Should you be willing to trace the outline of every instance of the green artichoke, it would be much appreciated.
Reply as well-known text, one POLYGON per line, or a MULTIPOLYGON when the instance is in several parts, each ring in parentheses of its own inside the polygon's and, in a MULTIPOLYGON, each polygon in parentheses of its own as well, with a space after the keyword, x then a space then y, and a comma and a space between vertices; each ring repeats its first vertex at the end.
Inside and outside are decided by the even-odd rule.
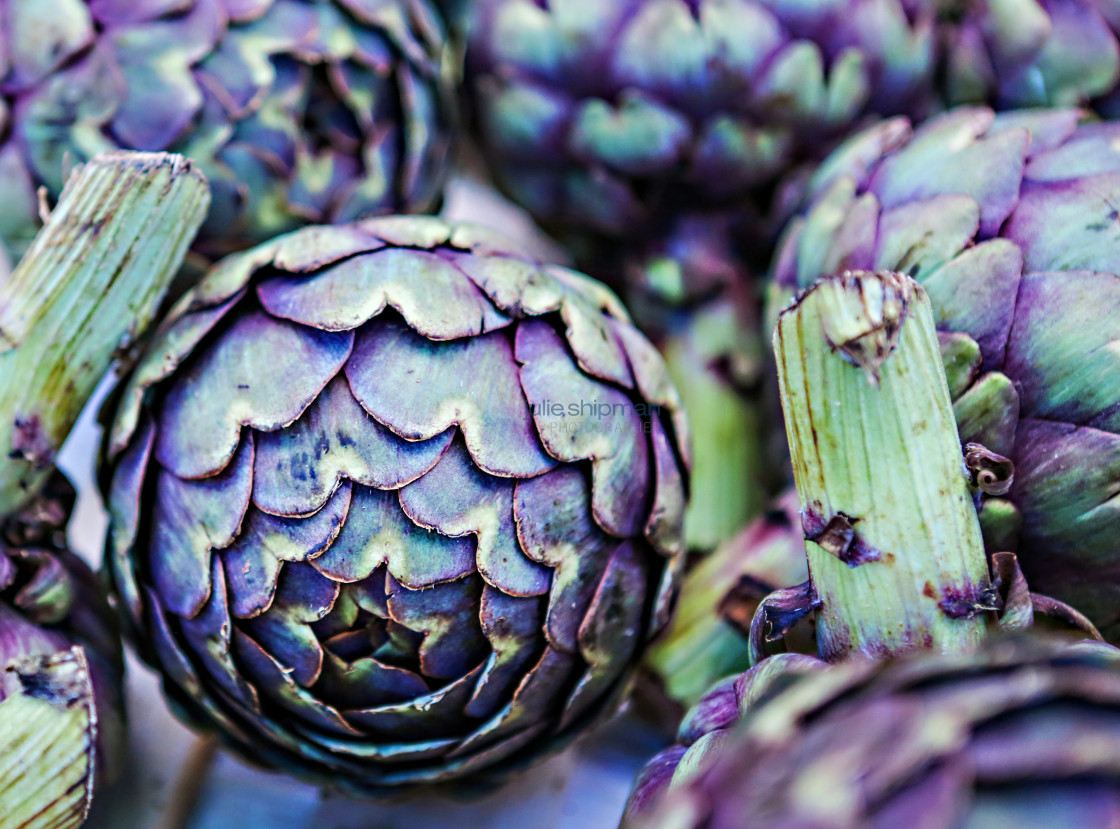
POLYGON ((74 490, 57 471, 41 496, 18 513, 0 521, 0 746, 0 824, 35 829, 66 829, 80 825, 88 813, 95 785, 113 778, 121 762, 124 736, 121 686, 123 663, 119 629, 100 582, 84 563, 65 549, 65 525, 74 504, 74 490))
POLYGON ((664 711, 675 727, 683 709, 696 703, 717 679, 745 668, 751 663, 746 633, 759 603, 775 590, 792 587, 809 579, 796 492, 791 489, 770 509, 695 564, 685 576, 674 614, 667 628, 649 650, 644 665, 643 698, 656 710, 664 711))
POLYGON ((975 443, 1013 463, 1014 477, 1007 494, 983 494, 980 516, 988 551, 1015 551, 1032 588, 1068 603, 1085 613, 1111 641, 1120 636, 1120 560, 1112 540, 1120 529, 1120 515, 1113 498, 1120 483, 1120 428, 1116 420, 1119 369, 1115 355, 1120 287, 1117 262, 1120 246, 1115 206, 1120 200, 1120 124, 1078 124, 1078 111, 1038 110, 996 115, 986 109, 959 109, 914 128, 903 119, 889 120, 852 138, 820 168, 811 182, 809 206, 788 228, 772 269, 776 292, 785 297, 823 275, 853 269, 903 271, 919 282, 931 299, 962 444, 975 443))
POLYGON ((47 0, 4 3, 0 73, 0 185, 6 197, 0 211, 0 238, 19 253, 35 232, 40 185, 56 197, 64 181, 67 165, 116 148, 176 152, 190 157, 209 178, 214 200, 198 246, 207 254, 237 249, 309 222, 345 221, 372 214, 429 211, 438 201, 448 158, 451 94, 443 72, 443 34, 428 0, 47 0))
POLYGON ((401 217, 302 230, 224 260, 174 308, 121 392, 102 461, 110 521, 106 556, 127 623, 178 710, 194 725, 216 729, 245 758, 366 796, 454 778, 496 779, 563 744, 616 707, 649 637, 664 625, 682 557, 687 467, 684 419, 662 361, 608 290, 574 271, 531 263, 482 230, 426 218, 401 217))
MULTIPOLYGON (((738 730, 713 732, 693 743, 666 794, 652 805, 635 790, 626 826, 665 829, 788 829, 922 826, 934 829, 1013 827, 1025 829, 1104 829, 1115 825, 1120 800, 1120 650, 1097 642, 1063 646, 1038 639, 991 640, 978 652, 955 655, 924 654, 894 661, 853 660, 822 671, 774 668, 760 695, 751 694, 749 673, 727 693, 707 722, 725 725, 736 692, 751 704, 738 730)), ((648 795, 665 785, 651 764, 642 780, 648 795)), ((678 765, 666 754, 660 765, 678 765)), ((754 671, 767 672, 768 661, 754 671)))

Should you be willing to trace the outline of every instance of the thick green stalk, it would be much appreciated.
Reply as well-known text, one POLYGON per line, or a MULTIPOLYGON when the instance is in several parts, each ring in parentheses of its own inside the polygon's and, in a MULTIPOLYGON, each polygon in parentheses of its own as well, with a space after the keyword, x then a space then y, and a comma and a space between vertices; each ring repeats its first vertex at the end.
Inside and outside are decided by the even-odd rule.
POLYGON ((76 829, 86 819, 94 792, 97 724, 93 684, 82 648, 78 647, 45 656, 29 656, 7 668, 16 678, 16 692, 0 700, 0 752, 0 826, 33 829, 76 829))
POLYGON ((8 514, 27 502, 50 473, 53 460, 81 410, 116 356, 133 342, 150 323, 207 212, 210 192, 204 177, 181 155, 115 152, 101 155, 73 172, 52 215, 7 280, 0 281, 0 514, 8 514))
POLYGON ((963 460, 929 299, 919 285, 902 274, 857 272, 821 280, 780 316, 774 339, 780 386, 811 575, 819 604, 816 630, 822 658, 835 659, 854 652, 877 657, 921 647, 950 651, 967 648, 982 640, 993 597, 980 529, 963 460))

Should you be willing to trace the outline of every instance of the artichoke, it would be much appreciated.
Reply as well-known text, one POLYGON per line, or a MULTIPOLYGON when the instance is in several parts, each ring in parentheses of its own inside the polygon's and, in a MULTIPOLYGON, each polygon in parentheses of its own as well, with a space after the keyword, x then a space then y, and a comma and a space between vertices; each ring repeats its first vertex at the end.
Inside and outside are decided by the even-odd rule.
POLYGON ((1031 106, 1071 106, 1092 103, 1100 109, 1114 112, 1120 101, 1114 93, 1120 76, 1120 49, 1117 32, 1120 28, 1120 7, 1098 0, 982 0, 978 2, 951 2, 942 6, 941 45, 941 95, 948 104, 987 103, 1002 109, 1031 106))
POLYGON ((1120 781, 1120 650, 1096 642, 1062 647, 1042 640, 1011 639, 989 641, 979 652, 953 655, 924 654, 894 661, 856 660, 821 671, 785 671, 754 701, 739 729, 728 733, 689 769, 683 761, 668 794, 650 810, 632 809, 628 826, 721 829, 787 827, 877 827, 920 826, 932 829, 1008 826, 1042 829, 1104 829, 1115 825, 1120 781))
POLYGON ((122 758, 123 742, 121 685, 123 662, 119 630, 101 584, 85 564, 66 549, 64 527, 74 504, 74 490, 57 471, 41 495, 20 512, 0 521, 0 746, 0 816, 4 825, 43 829, 63 829, 80 825, 88 812, 96 784, 114 777, 122 758))
POLYGON ((1120 512, 1112 499, 1120 482, 1120 431, 1115 346, 1120 295, 1117 262, 1120 249, 1114 206, 1120 199, 1120 124, 1078 124, 1079 111, 1039 110, 997 114, 982 108, 962 108, 913 128, 905 119, 888 120, 850 139, 819 169, 810 183, 808 208, 788 226, 773 267, 777 306, 791 293, 824 275, 851 269, 894 270, 910 274, 930 297, 961 439, 1014 464, 1013 480, 1007 493, 983 493, 980 516, 987 551, 1014 551, 1032 588, 1077 607, 1112 641, 1120 635, 1120 560, 1112 540, 1120 529, 1120 512))
POLYGON ((0 213, 0 238, 19 253, 35 232, 40 185, 57 196, 68 164, 116 148, 176 152, 190 157, 208 177, 213 191, 212 207, 198 246, 206 254, 237 249, 309 222, 345 221, 372 214, 427 211, 437 203, 448 161, 451 94, 442 70, 444 36, 427 0, 47 0, 35 3, 5 2, 0 60, 0 187, 6 195, 0 213))
POLYGON ((675 729, 683 709, 696 703, 716 680, 750 665, 747 632, 759 603, 775 590, 792 587, 809 579, 796 493, 791 489, 763 514, 694 565, 685 576, 674 614, 664 633, 650 648, 644 664, 643 700, 672 720, 675 729))
POLYGON ((923 112, 932 102, 935 45, 933 4, 882 0, 829 0, 821 3, 769 2, 765 0, 582 0, 479 0, 475 8, 467 55, 467 79, 482 147, 501 186, 545 225, 617 237, 645 235, 659 218, 690 205, 705 207, 731 203, 772 183, 795 160, 815 154, 849 129, 865 113, 923 112))
POLYGON ((375 796, 409 786, 459 778, 494 780, 555 748, 615 709, 649 637, 664 625, 683 553, 681 527, 687 484, 684 424, 677 397, 656 350, 630 324, 611 292, 575 271, 531 263, 482 230, 426 218, 398 217, 298 231, 223 261, 176 305, 120 393, 101 468, 111 517, 106 556, 128 625, 147 660, 163 673, 166 693, 188 722, 217 730, 244 757, 361 795, 375 796))
POLYGON ((713 756, 718 755, 730 736, 731 730, 763 699, 776 693, 788 685, 791 679, 802 674, 823 670, 829 664, 810 655, 785 653, 775 655, 739 675, 729 675, 715 682, 684 715, 677 730, 675 743, 660 752, 644 765, 637 775, 627 803, 623 820, 624 825, 652 812, 669 792, 685 783, 713 756))

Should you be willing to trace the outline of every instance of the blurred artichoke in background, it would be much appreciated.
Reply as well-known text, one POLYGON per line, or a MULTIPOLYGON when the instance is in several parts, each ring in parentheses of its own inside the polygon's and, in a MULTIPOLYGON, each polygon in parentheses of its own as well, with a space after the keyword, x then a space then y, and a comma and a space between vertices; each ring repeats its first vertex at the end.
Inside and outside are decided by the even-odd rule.
POLYGON ((65 549, 65 527, 74 503, 74 490, 57 471, 42 495, 18 513, 0 521, 0 747, 0 820, 4 825, 43 829, 65 829, 80 825, 88 813, 95 786, 112 778, 118 769, 124 744, 121 686, 123 665, 119 631, 100 582, 83 562, 65 549))
POLYGON ((1108 639, 1120 637, 1120 560, 1114 540, 1120 530, 1120 512, 1113 497, 1120 482, 1120 369, 1114 344, 1120 334, 1120 245, 1116 207, 1120 202, 1120 123, 1078 125, 1079 111, 1035 110, 996 115, 984 108, 955 110, 915 128, 903 119, 889 120, 852 138, 819 169, 811 183, 808 210, 789 225, 774 264, 774 283, 784 298, 823 275, 857 269, 902 271, 914 277, 931 297, 962 443, 976 443, 1014 463, 1014 479, 1007 493, 985 493, 980 516, 988 552, 1015 551, 1031 588, 1068 603, 1087 615, 1108 639))
POLYGON ((1070 106, 1091 104, 1114 113, 1118 102, 1113 94, 1120 79, 1120 49, 1117 32, 1120 28, 1120 7, 1109 0, 952 0, 941 5, 941 95, 947 104, 987 103, 999 109, 1033 106, 1070 106))
POLYGON ((675 218, 646 243, 609 249, 613 263, 600 256, 591 273, 621 276, 628 308, 640 329, 659 347, 688 413, 693 441, 693 490, 686 521, 686 538, 689 550, 707 552, 728 539, 763 508, 769 491, 776 487, 762 461, 762 446, 767 427, 760 404, 765 350, 761 337, 759 294, 739 242, 751 237, 734 211, 688 213, 675 218))
POLYGON ((664 212, 729 203, 773 183, 793 162, 818 153, 867 113, 921 113, 932 103, 935 18, 932 5, 891 0, 828 0, 818 3, 751 0, 553 0, 546 5, 529 0, 479 0, 475 9, 467 58, 467 79, 482 147, 501 186, 548 228, 572 229, 617 237, 643 236, 664 212))
POLYGON ((365 796, 458 777, 498 778, 563 744, 616 707, 649 637, 664 625, 682 556, 681 526, 687 486, 685 429, 677 398, 657 351, 630 324, 616 298, 599 284, 571 270, 531 263, 479 229, 423 218, 400 217, 296 232, 223 261, 175 307, 124 388, 108 438, 103 472, 111 520, 107 557, 124 612, 146 658, 164 673, 166 693, 188 721, 217 730, 245 757, 365 796))
POLYGON ((799 675, 825 669, 829 664, 812 656, 801 654, 777 654, 739 675, 730 675, 712 684, 708 690, 684 715, 677 730, 675 743, 657 754, 639 771, 628 800, 623 820, 624 826, 653 811, 668 792, 687 783, 708 761, 722 751, 734 727, 762 700, 780 691, 799 675))
POLYGON ((40 185, 57 197, 70 165, 115 148, 176 152, 190 157, 208 177, 214 198, 198 247, 209 255, 240 248, 306 223, 344 221, 375 214, 428 211, 438 204, 448 158, 451 93, 443 74, 443 30, 426 0, 46 0, 35 2, 4 1, 0 71, 0 185, 6 195, 0 213, 0 237, 19 254, 35 232, 40 185))
MULTIPOLYGON (((976 652, 956 655, 923 654, 894 661, 853 660, 821 671, 774 668, 760 695, 751 695, 748 674, 712 709, 730 713, 735 692, 751 703, 738 730, 716 731, 692 744, 665 795, 651 805, 634 791, 625 826, 662 829, 759 829, 826 826, 840 829, 919 826, 930 829, 1014 827, 1033 829, 1110 829, 1120 811, 1120 650, 1096 642, 1065 646, 1030 639, 995 639, 976 652)), ((655 794, 665 788, 665 777, 650 765, 641 781, 655 794)), ((721 713, 713 713, 708 722, 724 725, 721 713)), ((773 657, 751 673, 765 672, 773 657)), ((674 764, 667 754, 661 765, 674 764)))

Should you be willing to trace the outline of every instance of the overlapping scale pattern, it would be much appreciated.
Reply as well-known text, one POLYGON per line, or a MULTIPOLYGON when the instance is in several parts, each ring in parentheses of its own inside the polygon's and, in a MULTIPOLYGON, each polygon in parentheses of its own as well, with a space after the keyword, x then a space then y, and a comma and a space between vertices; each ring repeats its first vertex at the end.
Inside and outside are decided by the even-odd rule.
POLYGON ((1014 550, 1033 590, 1060 598, 1088 615, 1109 640, 1120 636, 1120 560, 1114 540, 1120 529, 1120 435, 1117 342, 1120 337, 1120 223, 1120 124, 1078 124, 1078 110, 1026 110, 997 115, 984 108, 961 108, 914 128, 902 119, 885 122, 852 138, 821 167, 811 183, 807 210, 788 226, 773 269, 777 288, 786 297, 823 275, 850 269, 896 270, 910 274, 927 290, 934 307, 962 442, 977 442, 1015 462, 1014 483, 1006 497, 985 497, 980 517, 989 551, 1014 550))
POLYGON ((1031 106, 1070 106, 1092 103, 1103 112, 1114 114, 1120 101, 1115 91, 1120 77, 1120 8, 1110 0, 985 0, 943 4, 941 92, 948 104, 987 103, 1002 109, 1031 106))
POLYGON ((34 3, 6 0, 0 6, 4 22, 0 52, 0 182, 6 197, 0 211, 0 238, 18 252, 35 233, 40 185, 57 197, 69 165, 116 148, 183 153, 193 159, 210 181, 213 203, 198 244, 209 254, 236 250, 309 222, 349 221, 368 215, 427 211, 437 205, 448 163, 452 94, 442 66, 445 47, 443 29, 427 0, 47 0, 34 3))
POLYGON ((683 201, 709 206, 737 198, 774 182, 790 165, 825 147, 867 112, 920 113, 932 102, 936 15, 933 4, 892 0, 829 0, 813 3, 761 0, 482 0, 475 8, 466 68, 482 143, 500 183, 512 197, 545 223, 615 236, 644 234, 665 207, 678 211, 683 201))
POLYGON ((934 829, 1014 826, 1026 829, 1106 829, 1114 824, 1120 805, 1120 650, 1092 640, 1067 646, 1041 640, 996 638, 969 654, 917 654, 897 660, 856 660, 801 674, 775 666, 778 677, 764 677, 773 657, 711 697, 708 711, 697 710, 682 727, 681 741, 694 741, 676 764, 683 745, 648 765, 631 798, 626 829, 776 829, 829 826, 837 829, 918 826, 934 829), (725 729, 736 708, 735 699, 750 701, 736 730, 725 729), (677 764, 672 783, 665 784, 664 766, 677 764))
POLYGON ((685 424, 663 363, 608 290, 578 273, 525 260, 480 229, 423 218, 400 217, 301 230, 223 261, 175 307, 120 393, 107 440, 102 475, 112 520, 106 558, 128 622, 147 659, 164 673, 166 693, 192 723, 218 730, 246 757, 365 795, 455 778, 500 776, 559 746, 617 706, 646 642, 665 622, 684 548, 681 528, 688 484, 685 424))
POLYGON ((782 653, 768 658, 756 666, 738 675, 732 674, 717 681, 687 710, 679 724, 674 743, 657 754, 642 767, 633 784, 623 818, 623 826, 630 826, 656 812, 662 800, 672 791, 683 788, 707 764, 724 751, 736 727, 762 700, 779 692, 802 675, 824 670, 829 664, 806 654, 782 653))

